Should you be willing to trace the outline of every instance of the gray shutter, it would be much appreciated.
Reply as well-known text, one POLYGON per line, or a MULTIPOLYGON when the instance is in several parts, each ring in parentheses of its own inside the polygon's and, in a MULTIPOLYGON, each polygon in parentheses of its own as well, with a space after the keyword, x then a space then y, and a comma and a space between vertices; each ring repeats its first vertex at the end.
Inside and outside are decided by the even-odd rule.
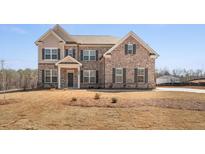
POLYGON ((134 71, 134 82, 137 83, 137 68, 135 68, 134 71))
POLYGON ((98 59, 98 50, 96 50, 96 62, 98 59))
POLYGON ((98 83, 98 79, 99 75, 98 74, 99 72, 100 71, 96 70, 96 83, 98 83))
POLYGON ((68 56, 68 49, 66 49, 64 55, 64 57, 68 56))
POLYGON ((115 82, 115 68, 113 68, 112 71, 112 80, 114 84, 115 82))
POLYGON ((136 44, 133 44, 133 54, 136 54, 136 44))
POLYGON ((42 60, 46 59, 45 58, 44 55, 45 57, 45 49, 43 47, 42 52, 42 60))
POLYGON ((125 55, 129 54, 128 53, 128 46, 129 45, 125 44, 125 55))
POLYGON ((123 68, 123 83, 126 83, 126 68, 123 68))
POLYGON ((80 79, 81 81, 79 82, 83 83, 83 70, 81 70, 80 73, 80 79))
POLYGON ((42 83, 44 83, 44 70, 42 70, 42 83))
POLYGON ((58 49, 58 60, 60 60, 60 49, 58 49))
POLYGON ((75 58, 76 54, 75 53, 75 49, 73 49, 73 58, 75 58))
POLYGON ((83 50, 81 50, 80 55, 80 60, 83 61, 83 50))
POLYGON ((145 83, 148 83, 148 68, 145 68, 145 83))

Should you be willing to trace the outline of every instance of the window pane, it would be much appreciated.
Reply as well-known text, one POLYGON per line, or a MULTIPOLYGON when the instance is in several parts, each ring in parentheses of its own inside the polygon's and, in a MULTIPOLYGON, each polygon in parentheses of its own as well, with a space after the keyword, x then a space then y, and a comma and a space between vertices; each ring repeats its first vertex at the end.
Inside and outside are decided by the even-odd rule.
POLYGON ((88 70, 84 70, 83 73, 84 78, 85 77, 89 77, 89 71, 88 70))
POLYGON ((50 52, 51 54, 50 50, 51 49, 45 49, 45 59, 51 59, 50 52))
POLYGON ((89 81, 89 77, 84 77, 84 83, 88 83, 89 81))
POLYGON ((52 82, 57 82, 57 77, 52 76, 54 77, 52 77, 52 82))
POLYGON ((96 77, 90 77, 90 83, 95 83, 96 81, 96 77))
POLYGON ((145 69, 143 68, 138 68, 138 70, 137 74, 140 75, 144 75, 145 73, 145 69))
POLYGON ((90 56, 90 60, 96 60, 96 56, 90 56))
POLYGON ((96 51, 94 50, 90 50, 90 60, 96 60, 96 51))
POLYGON ((116 76, 116 81, 117 83, 121 83, 123 79, 122 76, 116 76))
POLYGON ((50 49, 45 49, 45 54, 50 54, 50 49))
POLYGON ((132 52, 133 48, 133 44, 128 44, 128 50, 131 50, 132 52))
POLYGON ((46 79, 46 82, 50 82, 50 77, 46 77, 45 81, 46 79))
POLYGON ((89 60, 89 56, 84 56, 84 60, 89 60))
POLYGON ((57 70, 52 70, 52 76, 57 76, 57 70))
POLYGON ((73 50, 68 50, 68 55, 72 57, 73 57, 73 50))
POLYGON ((137 77, 138 81, 139 82, 144 82, 144 76, 139 76, 137 77))
POLYGON ((52 49, 52 59, 58 59, 58 50, 56 49, 52 49))
POLYGON ((46 77, 50 77, 50 70, 45 70, 45 75, 46 77))
POLYGON ((122 69, 123 68, 116 68, 116 75, 117 75, 121 76, 123 72, 122 69))
POLYGON ((96 51, 95 50, 91 50, 90 52, 90 56, 96 56, 96 51))
POLYGON ((45 70, 45 82, 51 82, 50 79, 51 81, 50 77, 51 73, 50 75, 50 70, 45 70))
POLYGON ((83 55, 85 56, 89 56, 89 51, 88 50, 84 50, 83 55))
POLYGON ((90 77, 96 77, 96 71, 95 70, 91 70, 90 73, 90 77))

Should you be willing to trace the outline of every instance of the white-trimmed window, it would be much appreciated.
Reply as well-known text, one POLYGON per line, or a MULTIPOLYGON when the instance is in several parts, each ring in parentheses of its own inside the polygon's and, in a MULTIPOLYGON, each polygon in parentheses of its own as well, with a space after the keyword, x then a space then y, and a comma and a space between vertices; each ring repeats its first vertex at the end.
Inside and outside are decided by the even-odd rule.
POLYGON ((53 83, 57 83, 58 75, 57 70, 52 70, 52 81, 53 83))
POLYGON ((94 50, 90 50, 90 60, 96 60, 96 51, 94 50))
POLYGON ((73 49, 71 47, 69 50, 65 51, 65 53, 64 57, 69 56, 73 57, 73 49))
POLYGON ((145 68, 138 68, 137 71, 137 82, 139 82, 144 83, 145 81, 145 68))
POLYGON ((57 60, 58 58, 58 49, 56 48, 45 48, 44 57, 45 60, 57 60))
POLYGON ((86 61, 92 61, 96 60, 96 50, 84 50, 83 53, 83 60, 86 61))
POLYGON ((96 83, 96 70, 84 70, 83 73, 83 82, 86 83, 96 83))
POLYGON ((90 70, 90 83, 96 83, 96 70, 90 70))
POLYGON ((132 54, 133 52, 133 44, 132 43, 128 43, 128 51, 127 49, 128 53, 128 54, 132 54))
POLYGON ((84 70, 83 73, 83 82, 85 83, 89 83, 89 70, 84 70))
POLYGON ((68 51, 68 55, 72 57, 73 57, 73 49, 69 49, 68 51))
POLYGON ((49 70, 45 70, 44 75, 45 84, 46 83, 57 83, 57 77, 58 79, 57 70, 53 69, 47 69, 49 70))
POLYGON ((123 81, 123 68, 116 68, 115 71, 115 82, 118 83, 122 83, 123 81))
POLYGON ((48 70, 45 70, 45 76, 44 74, 45 79, 44 79, 46 83, 50 83, 51 81, 51 73, 50 72, 52 71, 48 70))
POLYGON ((83 60, 85 61, 89 61, 89 50, 85 50, 84 52, 83 50, 83 60))

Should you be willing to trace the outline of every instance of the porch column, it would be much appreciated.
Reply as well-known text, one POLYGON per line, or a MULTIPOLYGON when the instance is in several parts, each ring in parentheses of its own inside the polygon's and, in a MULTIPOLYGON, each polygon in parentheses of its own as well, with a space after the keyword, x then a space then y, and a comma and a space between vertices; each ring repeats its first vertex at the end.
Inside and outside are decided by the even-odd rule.
POLYGON ((78 88, 80 88, 80 66, 78 66, 78 88))
POLYGON ((60 66, 58 66, 58 87, 60 90, 61 86, 61 79, 60 66))

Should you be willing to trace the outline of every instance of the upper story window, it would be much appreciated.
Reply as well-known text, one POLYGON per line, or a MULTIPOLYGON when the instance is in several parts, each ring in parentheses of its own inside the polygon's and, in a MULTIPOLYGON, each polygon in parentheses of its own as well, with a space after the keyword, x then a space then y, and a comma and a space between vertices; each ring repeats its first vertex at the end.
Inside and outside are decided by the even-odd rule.
POLYGON ((129 43, 128 44, 128 51, 127 49, 128 53, 128 54, 132 54, 133 52, 133 44, 129 43))
POLYGON ((64 57, 69 56, 73 57, 74 59, 75 57, 75 49, 71 48, 70 49, 66 49, 64 55, 64 57))
POLYGON ((83 53, 83 59, 84 61, 88 61, 89 59, 89 50, 85 50, 83 53))
POLYGON ((137 71, 137 82, 145 82, 145 68, 138 68, 137 71))
POLYGON ((136 44, 133 44, 129 42, 128 44, 125 44, 125 54, 136 54, 136 44))
POLYGON ((44 53, 44 59, 47 60, 57 60, 58 58, 58 49, 56 48, 45 48, 44 53))
POLYGON ((122 83, 123 81, 123 68, 116 68, 115 71, 115 79, 116 83, 122 83))
POLYGON ((72 57, 73 57, 73 50, 71 48, 69 51, 68 49, 67 55, 68 55, 72 57))
POLYGON ((83 53, 83 60, 86 61, 92 61, 96 60, 96 50, 84 50, 83 53))
POLYGON ((90 50, 90 60, 96 60, 96 51, 94 50, 90 50))

